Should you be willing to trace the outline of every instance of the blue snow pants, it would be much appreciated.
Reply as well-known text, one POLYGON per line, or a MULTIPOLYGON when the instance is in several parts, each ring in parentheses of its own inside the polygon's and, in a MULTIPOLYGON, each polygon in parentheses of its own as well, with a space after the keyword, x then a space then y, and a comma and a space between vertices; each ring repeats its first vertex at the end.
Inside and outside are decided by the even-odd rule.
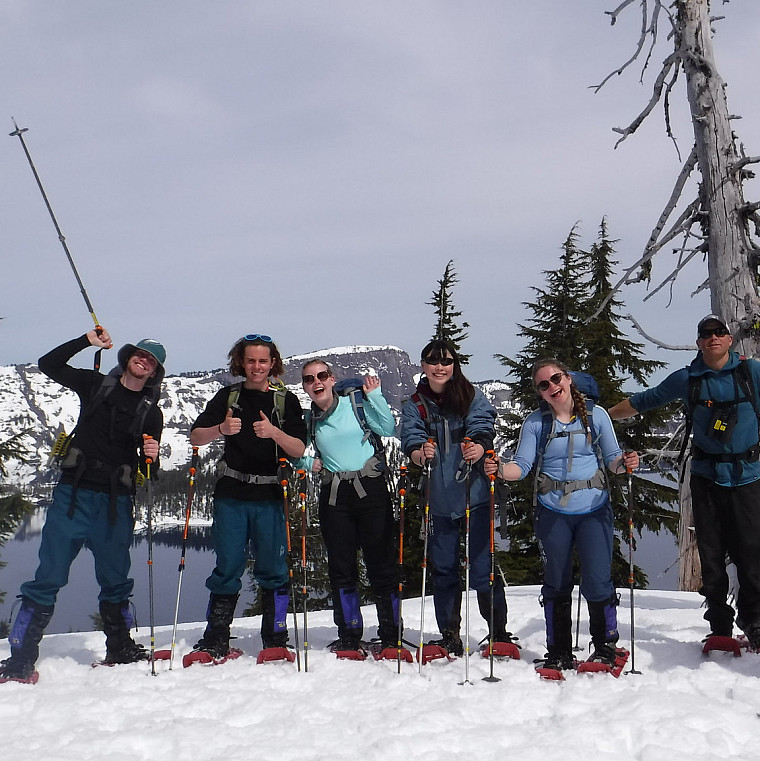
POLYGON ((608 602, 614 595, 615 591, 611 576, 611 564, 613 544, 613 513, 609 500, 604 506, 590 513, 570 515, 549 509, 539 504, 535 513, 534 528, 543 562, 544 580, 541 592, 546 601, 572 594, 573 588, 572 561, 573 547, 578 552, 581 568, 581 593, 588 602, 608 602))
POLYGON ((39 563, 34 580, 20 585, 21 596, 43 606, 55 606, 58 591, 68 583, 70 567, 84 545, 92 551, 94 558, 96 578, 100 588, 99 601, 117 603, 127 599, 131 594, 135 581, 128 577, 131 565, 130 553, 134 524, 132 498, 128 495, 117 496, 116 522, 109 522, 109 494, 80 487, 76 493, 76 504, 73 513, 69 518, 73 486, 59 483, 55 488, 41 536, 39 563))
POLYGON ((254 562, 253 574, 260 587, 267 589, 279 589, 286 586, 289 578, 286 551, 286 537, 284 513, 282 502, 278 500, 266 501, 246 501, 227 498, 215 498, 214 503, 214 515, 211 533, 216 555, 216 567, 206 581, 206 586, 212 594, 237 595, 242 587, 241 579, 246 567, 248 541, 251 542, 254 562))

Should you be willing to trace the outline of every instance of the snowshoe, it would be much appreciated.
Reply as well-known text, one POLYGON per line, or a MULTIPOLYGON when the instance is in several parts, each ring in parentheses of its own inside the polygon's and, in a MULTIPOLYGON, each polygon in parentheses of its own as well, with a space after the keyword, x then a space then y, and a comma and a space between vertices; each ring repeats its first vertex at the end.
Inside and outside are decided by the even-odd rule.
POLYGON ((38 672, 34 669, 34 665, 26 662, 19 663, 17 659, 15 663, 12 657, 0 662, 0 683, 15 682, 26 684, 36 684, 38 680, 39 676, 38 672))
POLYGON ((402 661, 412 663, 413 657, 410 651, 402 645, 400 649, 397 642, 390 642, 374 641, 370 643, 370 651, 375 660, 389 660, 396 661, 400 658, 402 661))
POLYGON ((620 676, 629 656, 629 652, 622 648, 615 647, 611 645, 604 645, 596 648, 590 657, 585 661, 579 663, 576 671, 579 673, 610 673, 616 678, 620 676))
POLYGON ((567 670, 570 671, 576 669, 578 664, 575 658, 570 654, 547 654, 545 658, 537 660, 535 668, 536 672, 543 680, 550 681, 564 681, 563 671, 567 670))
POLYGON ((492 650, 493 658, 502 659, 511 659, 520 660, 519 646, 515 643, 517 638, 508 632, 506 638, 497 639, 490 644, 490 637, 484 638, 479 644, 479 649, 483 658, 490 658, 492 650))
POLYGON ((260 664, 272 662, 285 661, 291 663, 295 661, 296 655, 294 651, 284 646, 279 646, 275 647, 265 647, 257 654, 257 664, 260 664))
POLYGON ((193 651, 183 656, 182 663, 185 669, 196 663, 208 665, 220 665, 230 660, 234 660, 243 655, 243 651, 237 648, 229 648, 228 652, 222 656, 215 655, 208 651, 199 649, 193 651))
POLYGON ((703 640, 702 654, 707 655, 714 650, 732 653, 736 658, 741 656, 742 645, 740 640, 730 636, 715 635, 711 634, 703 640))
POLYGON ((347 660, 364 661, 367 656, 367 651, 363 643, 360 639, 352 637, 344 637, 336 640, 329 645, 330 651, 334 653, 338 659, 347 660))
POLYGON ((462 657, 464 654, 464 647, 461 638, 457 635, 446 633, 443 638, 436 640, 431 640, 421 648, 417 648, 416 658, 418 662, 421 660, 423 665, 429 662, 437 660, 444 660, 453 661, 455 657, 462 657))

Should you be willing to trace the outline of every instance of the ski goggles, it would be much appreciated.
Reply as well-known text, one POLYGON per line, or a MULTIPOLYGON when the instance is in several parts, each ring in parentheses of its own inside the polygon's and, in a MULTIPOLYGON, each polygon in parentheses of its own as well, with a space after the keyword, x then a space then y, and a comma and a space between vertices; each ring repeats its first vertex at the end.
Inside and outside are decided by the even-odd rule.
POLYGON ((549 377, 549 379, 541 381, 536 384, 536 389, 540 392, 544 392, 548 390, 551 385, 559 385, 562 379, 566 374, 563 372, 558 372, 549 377))
POLYGON ((698 335, 700 339, 708 339, 713 336, 720 337, 724 337, 729 335, 729 331, 723 327, 718 327, 714 328, 704 328, 700 330, 698 335))
POLYGON ((316 375, 309 374, 302 376, 302 383, 305 385, 309 385, 313 384, 317 380, 324 381, 330 377, 331 373, 327 371, 320 371, 316 375))
POLYGON ((242 340, 249 341, 261 340, 267 343, 272 343, 273 339, 268 335, 255 333, 256 334, 248 334, 244 336, 242 340))
POLYGON ((445 367, 450 366, 454 363, 454 359, 450 357, 443 357, 438 359, 424 358, 423 357, 422 361, 427 364, 433 366, 440 365, 445 367))

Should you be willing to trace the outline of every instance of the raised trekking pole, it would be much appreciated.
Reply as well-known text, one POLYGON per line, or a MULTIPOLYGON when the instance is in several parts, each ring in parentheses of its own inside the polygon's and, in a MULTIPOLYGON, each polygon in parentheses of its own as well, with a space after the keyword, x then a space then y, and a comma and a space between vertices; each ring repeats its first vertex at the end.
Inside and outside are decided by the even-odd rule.
POLYGON ((283 498, 283 505, 286 533, 286 542, 288 561, 289 585, 293 608, 294 634, 297 666, 297 670, 301 672, 301 663, 299 633, 296 604, 294 590, 294 581, 289 516, 289 500, 287 470, 288 462, 286 458, 279 458, 280 483, 282 488, 283 498))
POLYGON ((301 590, 302 600, 303 628, 303 649, 304 671, 308 673, 308 630, 307 607, 308 590, 307 587, 307 561, 306 546, 307 524, 306 479, 306 473, 303 469, 298 471, 299 485, 299 500, 301 535, 301 556, 302 586, 301 590))
MULTIPOLYGON (((425 489, 425 501, 423 517, 423 553, 421 566, 422 570, 421 602, 420 623, 419 646, 417 655, 418 659, 420 676, 422 673, 422 666, 427 661, 424 650, 425 608, 428 545, 429 531, 430 486, 432 463, 431 459, 426 459, 424 467, 425 489)), ((433 439, 428 439, 428 443, 433 443, 433 439)))
POLYGON ((630 614, 630 656, 631 668, 625 673, 634 674, 640 674, 643 673, 635 668, 635 640, 634 617, 634 565, 633 560, 634 526, 633 518, 634 508, 634 503, 632 483, 632 469, 627 466, 626 471, 627 475, 628 519, 629 568, 630 614))
MULTIPOLYGON (((494 592, 495 578, 495 485, 496 475, 492 473, 489 477, 490 514, 489 519, 490 564, 489 583, 490 600, 489 623, 489 675, 483 678, 483 681, 492 683, 501 681, 500 678, 494 676, 494 639, 495 607, 494 592)), ((498 461, 494 450, 488 450, 485 456, 498 461)))
MULTIPOLYGON (((199 447, 193 446, 189 474, 189 479, 184 526, 182 538, 181 555, 178 569, 179 573, 171 642, 169 656, 169 669, 173 670, 173 662, 176 644, 176 638, 178 622, 178 615, 183 575, 185 564, 188 534, 195 488, 195 484, 199 455, 199 447)), ((154 654, 154 659, 161 659, 166 651, 159 651, 154 654)))
MULTIPOLYGON (((157 673, 155 667, 155 628, 154 605, 153 562, 153 527, 152 523, 153 501, 153 497, 151 473, 152 458, 145 456, 146 472, 147 498, 147 525, 148 557, 149 607, 150 629, 150 649, 151 675, 156 677, 157 673)), ((151 440, 152 436, 143 434, 144 441, 151 440)))
MULTIPOLYGON (((470 640, 470 596, 469 592, 470 584, 470 540, 471 484, 472 464, 469 460, 465 460, 466 464, 465 469, 465 582, 465 644, 464 649, 465 671, 465 676, 464 681, 460 684, 472 684, 469 678, 470 640)), ((472 441, 468 436, 463 439, 465 446, 472 441)))
MULTIPOLYGON (((37 171, 23 137, 23 133, 29 128, 19 128, 13 118, 14 131, 8 134, 18 137, 38 186, 65 253, 89 312, 94 322, 96 329, 99 333, 102 329, 78 272, 62 232, 53 211, 37 171)), ((99 349, 95 352, 94 369, 99 370, 100 366, 101 350, 99 349)))
POLYGON ((398 571, 398 603, 397 644, 397 673, 401 673, 403 642, 402 600, 405 578, 403 561, 404 545, 405 511, 405 501, 407 486, 407 470, 406 466, 400 466, 400 472, 398 488, 399 500, 399 548, 398 571))

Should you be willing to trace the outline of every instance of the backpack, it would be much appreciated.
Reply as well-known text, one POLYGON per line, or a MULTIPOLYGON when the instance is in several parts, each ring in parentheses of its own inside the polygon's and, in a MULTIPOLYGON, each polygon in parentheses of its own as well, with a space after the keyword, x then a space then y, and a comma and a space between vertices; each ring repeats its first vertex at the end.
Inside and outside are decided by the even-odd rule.
MULTIPOLYGON (((598 385, 594 377, 588 373, 570 370, 569 374, 576 389, 580 391, 585 397, 591 442, 596 456, 599 468, 602 472, 605 488, 607 488, 607 478, 604 460, 599 441, 599 435, 595 427, 593 419, 593 410, 599 400, 599 390, 598 385)), ((539 479, 544 455, 548 443, 555 438, 567 437, 581 433, 585 435, 586 431, 575 431, 571 433, 564 431, 556 432, 554 428, 555 420, 550 407, 548 403, 542 399, 538 405, 542 415, 541 420, 541 430, 537 447, 536 461, 534 467, 533 500, 533 506, 537 507, 537 499, 539 479)))
MULTIPOLYGON (((279 379, 270 379, 269 384, 269 390, 274 391, 274 404, 273 409, 275 421, 278 428, 282 429, 285 421, 285 402, 287 391, 285 384, 279 379)), ((227 408, 239 409, 237 404, 244 381, 228 386, 229 390, 227 401, 227 408)))
MULTIPOLYGON (((683 441, 678 460, 680 466, 684 458, 693 427, 693 416, 695 408, 699 405, 705 406, 714 410, 711 422, 711 428, 718 437, 730 438, 736 419, 736 410, 738 403, 747 400, 751 405, 758 422, 758 438, 760 442, 760 411, 757 404, 755 387, 746 357, 742 356, 737 367, 731 371, 734 382, 735 396, 733 401, 717 402, 710 399, 700 399, 703 376, 688 375, 688 394, 684 405, 685 425, 683 441), (739 389, 744 393, 743 399, 739 395, 739 389)), ((717 455, 713 456, 700 451, 700 455, 717 461, 737 463, 750 458, 757 460, 760 449, 760 443, 741 453, 717 455)), ((680 476, 683 478, 684 469, 680 476)))
MULTIPOLYGON (((348 378, 336 382, 333 388, 338 396, 349 398, 356 419, 363 433, 362 443, 368 441, 372 444, 375 455, 385 468, 386 463, 385 450, 381 436, 370 428, 363 405, 366 398, 363 388, 363 381, 359 378, 348 378)), ((319 457, 316 445, 316 419, 311 409, 306 413, 307 423, 308 441, 312 442, 319 457)))

